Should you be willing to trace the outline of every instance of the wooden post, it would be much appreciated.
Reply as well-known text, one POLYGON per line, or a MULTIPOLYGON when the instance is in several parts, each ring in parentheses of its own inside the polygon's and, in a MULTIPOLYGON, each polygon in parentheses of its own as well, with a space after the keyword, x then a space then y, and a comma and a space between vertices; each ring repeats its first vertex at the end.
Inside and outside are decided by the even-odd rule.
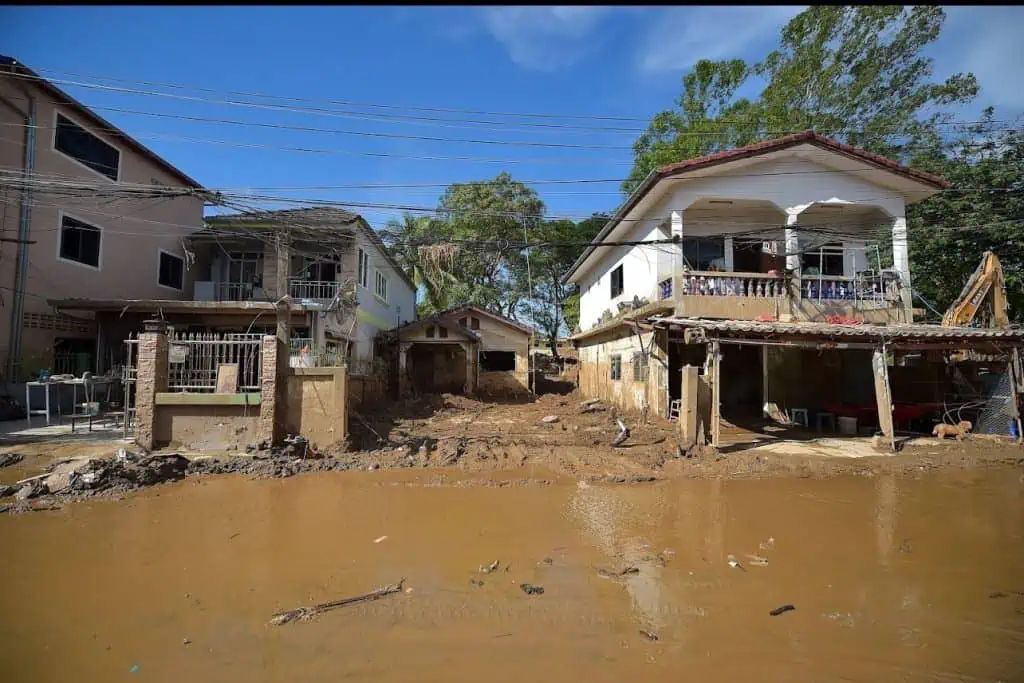
POLYGON ((885 348, 874 350, 872 360, 875 390, 879 423, 881 430, 888 442, 890 449, 895 453, 895 439, 892 410, 893 411, 885 348))
POLYGON ((680 428, 680 446, 685 450, 697 445, 698 387, 698 367, 687 365, 681 369, 681 403, 678 417, 680 428))
POLYGON ((1022 433, 1022 425, 1018 405, 1018 399, 1020 388, 1017 383, 1017 370, 1020 366, 1020 358, 1019 349, 1015 347, 1011 350, 1010 364, 1008 364, 1010 397, 1010 419, 1016 423, 1017 433, 1017 443, 1024 441, 1024 433, 1022 433))
POLYGON ((720 368, 721 370, 720 345, 718 340, 712 340, 708 345, 708 366, 710 378, 711 396, 711 445, 717 450, 720 445, 721 387, 720 368))

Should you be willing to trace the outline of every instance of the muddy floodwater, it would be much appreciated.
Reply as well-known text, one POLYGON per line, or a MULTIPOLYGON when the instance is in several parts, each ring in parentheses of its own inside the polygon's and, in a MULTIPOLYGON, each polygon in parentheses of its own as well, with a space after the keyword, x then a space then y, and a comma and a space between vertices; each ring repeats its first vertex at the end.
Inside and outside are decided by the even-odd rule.
POLYGON ((0 676, 5 681, 472 681, 476 683, 503 681, 1024 681, 1024 485, 1017 467, 984 470, 813 479, 672 481, 630 486, 588 485, 533 471, 532 480, 491 486, 501 475, 475 479, 433 471, 325 473, 263 482, 227 475, 148 489, 123 500, 80 503, 55 511, 0 518, 0 676), (404 578, 407 591, 370 603, 343 607, 306 622, 267 625, 274 612, 364 593, 404 578), (527 595, 520 585, 543 586, 543 594, 527 595), (769 612, 785 604, 796 608, 775 617, 769 612), (496 560, 497 571, 480 571, 496 560))

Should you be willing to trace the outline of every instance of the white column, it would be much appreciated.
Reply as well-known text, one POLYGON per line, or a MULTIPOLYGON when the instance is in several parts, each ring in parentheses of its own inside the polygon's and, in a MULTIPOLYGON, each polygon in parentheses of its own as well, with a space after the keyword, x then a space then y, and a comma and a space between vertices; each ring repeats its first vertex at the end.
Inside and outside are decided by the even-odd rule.
POLYGON ((681 272, 684 261, 681 241, 683 237, 683 211, 671 211, 671 233, 672 237, 679 240, 679 244, 673 251, 672 273, 675 274, 681 272))
POLYGON ((724 252, 725 270, 729 272, 734 272, 734 255, 733 248, 734 246, 732 237, 724 237, 724 252))
POLYGON ((800 268, 799 240, 796 228, 799 212, 788 209, 786 227, 784 233, 785 237, 786 269, 793 271, 794 277, 799 278, 800 268))
POLYGON ((892 229, 892 238, 894 265, 895 269, 899 274, 901 282, 901 296, 907 322, 912 322, 912 308, 913 304, 909 260, 906 217, 899 216, 894 219, 892 229))

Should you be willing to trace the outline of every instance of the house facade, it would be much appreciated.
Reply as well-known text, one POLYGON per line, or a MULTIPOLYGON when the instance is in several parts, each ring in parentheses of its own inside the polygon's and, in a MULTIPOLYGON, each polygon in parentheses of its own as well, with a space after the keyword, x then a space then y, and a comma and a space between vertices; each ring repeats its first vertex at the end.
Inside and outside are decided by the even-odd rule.
POLYGON ((533 330, 527 326, 477 306, 467 305, 436 313, 402 326, 382 335, 382 345, 392 350, 397 368, 399 395, 440 393, 510 395, 528 393, 530 389, 530 371, 529 350, 533 330))
POLYGON ((202 227, 204 193, 200 184, 48 81, 10 57, 0 56, 0 193, 7 208, 0 216, 0 296, 4 302, 0 310, 0 370, 7 381, 17 381, 47 368, 51 373, 93 371, 98 360, 96 320, 91 312, 60 313, 48 301, 70 297, 108 298, 131 297, 176 300, 192 298, 191 284, 182 237, 202 227), (125 185, 135 186, 143 198, 130 198, 121 193, 125 185))
MULTIPOLYGON (((573 338, 579 350, 581 391, 627 408, 667 415, 680 395, 680 369, 684 364, 703 365, 706 349, 651 323, 657 316, 693 319, 818 324, 829 323, 907 325, 913 323, 912 282, 908 257, 906 207, 949 186, 945 180, 810 132, 806 132, 671 165, 651 172, 594 240, 603 244, 587 248, 563 279, 578 286, 581 293, 580 331, 573 338)), ((731 394, 722 396, 758 416, 769 399, 771 375, 794 372, 765 348, 740 348, 730 349, 731 394)))

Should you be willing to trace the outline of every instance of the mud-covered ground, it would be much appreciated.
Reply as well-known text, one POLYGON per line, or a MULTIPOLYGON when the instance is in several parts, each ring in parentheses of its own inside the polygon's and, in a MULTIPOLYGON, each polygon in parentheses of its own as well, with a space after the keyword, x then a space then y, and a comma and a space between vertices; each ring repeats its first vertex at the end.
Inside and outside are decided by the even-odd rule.
POLYGON ((595 483, 641 483, 670 478, 831 477, 846 474, 874 475, 1024 464, 1024 449, 1011 442, 978 436, 959 442, 922 438, 906 441, 896 455, 875 446, 870 439, 817 438, 817 434, 787 434, 785 441, 769 430, 758 432, 725 425, 726 443, 718 453, 684 454, 678 445, 678 425, 657 417, 619 416, 612 407, 581 401, 577 395, 548 395, 503 402, 445 395, 379 406, 373 410, 351 414, 349 442, 319 450, 301 441, 273 449, 255 443, 244 453, 140 453, 129 444, 82 442, 57 446, 43 442, 0 448, 0 511, 18 512, 59 507, 62 503, 97 497, 119 497, 134 489, 193 476, 240 473, 256 478, 283 478, 310 472, 412 468, 445 468, 481 475, 472 479, 479 483, 509 483, 508 477, 490 479, 490 473, 519 472, 523 481, 544 482, 560 477, 595 483), (616 447, 611 444, 619 433, 619 419, 631 430, 628 438, 616 447))

